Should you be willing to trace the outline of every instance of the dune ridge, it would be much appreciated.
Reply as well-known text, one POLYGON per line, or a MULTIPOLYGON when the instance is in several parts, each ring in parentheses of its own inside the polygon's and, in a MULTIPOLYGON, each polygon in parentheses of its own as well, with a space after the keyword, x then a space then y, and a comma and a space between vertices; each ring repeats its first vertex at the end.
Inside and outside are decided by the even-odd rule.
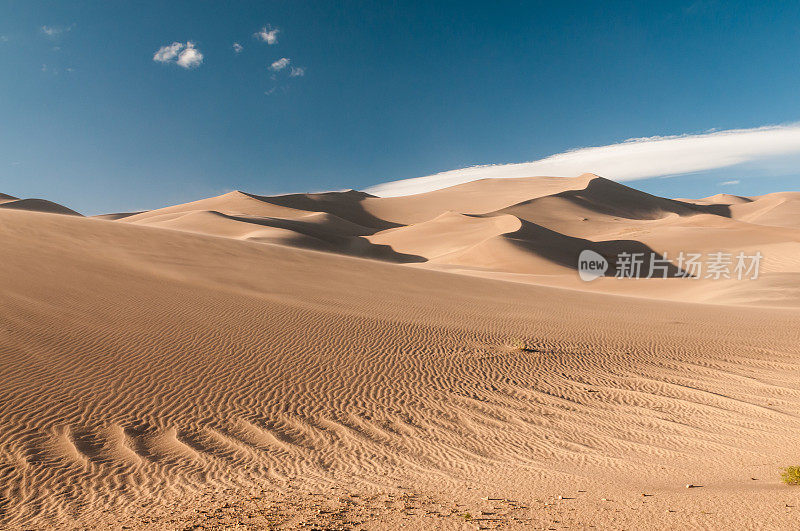
POLYGON ((6 194, 0 193, 0 209, 12 209, 43 212, 67 215, 73 215, 80 216, 81 214, 60 204, 43 199, 32 198, 28 199, 22 199, 6 194))
MULTIPOLYGON (((800 228, 797 224, 800 193, 788 192, 750 198, 722 194, 698 200, 661 198, 592 174, 585 174, 575 178, 542 177, 511 179, 484 179, 412 196, 381 198, 357 191, 262 196, 235 191, 221 196, 123 217, 119 221, 338 253, 403 263, 411 266, 544 285, 704 303, 771 305, 764 286, 780 287, 794 295, 793 287, 800 279, 800 228), (665 256, 671 261, 670 276, 681 270, 676 260, 680 253, 761 253, 765 255, 761 280, 728 285, 700 280, 694 288, 679 279, 649 284, 610 282, 608 278, 591 284, 580 283, 575 272, 579 253, 590 248, 611 262, 606 275, 613 278, 619 253, 644 253, 644 270, 649 270, 650 256, 665 256)), ((800 307, 800 298, 793 296, 776 298, 774 305, 800 307)))

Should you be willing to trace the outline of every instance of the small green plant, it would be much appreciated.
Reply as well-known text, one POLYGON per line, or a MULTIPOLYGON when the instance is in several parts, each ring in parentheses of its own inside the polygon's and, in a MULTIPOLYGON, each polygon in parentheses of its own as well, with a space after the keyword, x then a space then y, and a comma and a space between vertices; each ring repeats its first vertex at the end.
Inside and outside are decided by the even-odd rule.
POLYGON ((800 485, 800 466, 792 466, 783 470, 781 477, 783 482, 788 485, 800 485))
POLYGON ((465 520, 470 520, 472 519, 472 515, 469 513, 465 513, 461 515, 465 520))
POLYGON ((509 343, 509 347, 515 350, 523 352, 534 352, 537 350, 531 346, 528 342, 522 339, 515 338, 509 343))

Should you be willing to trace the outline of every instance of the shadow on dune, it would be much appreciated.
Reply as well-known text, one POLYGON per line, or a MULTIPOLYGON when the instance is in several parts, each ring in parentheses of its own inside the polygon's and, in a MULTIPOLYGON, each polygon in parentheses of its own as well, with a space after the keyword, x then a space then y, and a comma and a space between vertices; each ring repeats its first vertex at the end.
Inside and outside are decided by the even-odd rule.
POLYGON ((547 201, 562 199, 578 209, 583 211, 620 218, 643 220, 663 218, 667 214, 676 214, 680 216, 690 216, 698 214, 711 214, 731 218, 730 206, 722 204, 701 205, 655 196, 601 177, 591 179, 584 189, 570 190, 521 202, 500 211, 519 215, 521 209, 534 208, 547 201))
MULTIPOLYGON (((349 255, 398 263, 418 263, 427 261, 425 257, 397 252, 388 245, 375 244, 360 235, 343 235, 325 229, 324 225, 296 220, 280 218, 265 218, 237 216, 216 212, 216 214, 228 219, 258 226, 277 228, 288 230, 309 238, 298 238, 292 241, 295 246, 309 249, 326 251, 349 255)), ((365 228, 365 235, 375 232, 365 228)))
POLYGON ((710 214, 728 218, 732 218, 732 214, 731 205, 722 204, 702 205, 694 205, 686 202, 700 213, 710 214))
MULTIPOLYGON (((568 236, 527 221, 521 220, 522 225, 521 229, 501 236, 523 250, 562 266, 577 270, 579 256, 582 250, 591 250, 603 256, 609 262, 609 268, 605 276, 615 276, 618 270, 617 258, 620 253, 642 253, 641 274, 646 277, 649 272, 653 257, 660 259, 661 255, 648 246, 636 240, 614 240, 595 242, 585 239, 568 236)), ((683 272, 672 263, 666 266, 667 277, 677 276, 683 272)), ((655 276, 660 278, 663 274, 660 270, 656 270, 655 276)))
POLYGON ((11 196, 4 196, 3 200, 0 204, 0 208, 6 209, 21 210, 76 216, 82 216, 80 213, 64 206, 47 200, 34 198, 28 199, 16 199, 11 196))
POLYGON ((134 212, 123 212, 103 214, 92 216, 90 217, 97 219, 102 219, 110 221, 114 221, 141 214, 147 211, 136 211, 134 212))
POLYGON ((279 206, 312 212, 327 212, 340 218, 373 230, 370 234, 379 231, 402 226, 402 225, 378 218, 366 211, 361 204, 364 199, 376 197, 368 193, 352 190, 342 192, 330 192, 310 194, 292 194, 277 196, 262 196, 244 193, 253 199, 279 206))

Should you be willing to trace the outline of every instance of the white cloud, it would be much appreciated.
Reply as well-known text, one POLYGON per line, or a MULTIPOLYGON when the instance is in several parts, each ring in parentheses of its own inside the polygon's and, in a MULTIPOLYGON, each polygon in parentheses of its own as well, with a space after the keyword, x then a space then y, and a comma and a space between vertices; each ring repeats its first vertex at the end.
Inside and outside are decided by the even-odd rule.
POLYGON ((619 181, 623 181, 688 174, 738 166, 754 175, 796 173, 800 167, 800 124, 786 125, 722 131, 692 135, 639 138, 611 145, 578 149, 550 156, 536 161, 516 164, 477 166, 377 185, 366 190, 378 196, 395 196, 421 193, 484 178, 509 178, 539 176, 575 176, 589 172, 619 181))
POLYGON ((270 69, 274 71, 278 71, 282 70, 287 67, 290 63, 290 59, 285 57, 274 62, 270 65, 270 69))
POLYGON ((163 46, 153 55, 153 60, 157 62, 169 62, 176 58, 179 52, 185 45, 179 42, 174 42, 170 45, 163 46))
POLYGON ((167 63, 174 62, 178 65, 186 69, 198 67, 203 61, 204 55, 195 47, 195 43, 189 41, 186 43, 174 42, 169 45, 163 46, 153 55, 153 60, 157 62, 167 63))
POLYGON ((57 26, 42 26, 42 32, 49 37, 54 37, 63 33, 70 30, 72 28, 61 28, 57 26))
POLYGON ((238 54, 239 53, 243 50, 243 46, 239 43, 238 42, 234 42, 232 46, 234 52, 238 54))
POLYGON ((719 185, 722 186, 731 186, 740 184, 740 180, 730 180, 728 181, 720 182, 719 185))
POLYGON ((51 26, 45 25, 41 26, 41 31, 49 37, 56 37, 63 33, 68 32, 72 30, 75 24, 65 27, 61 26, 51 26))
POLYGON ((10 38, 5 35, 0 35, 0 42, 8 42, 10 38))
POLYGON ((188 69, 198 67, 203 61, 204 56, 200 51, 196 49, 194 43, 188 41, 185 48, 178 56, 177 64, 182 67, 188 69))
POLYGON ((291 67, 290 73, 290 77, 301 77, 305 75, 305 67, 291 67))
POLYGON ((258 32, 254 33, 254 37, 270 45, 276 44, 278 40, 277 34, 281 31, 268 25, 264 27, 258 32))

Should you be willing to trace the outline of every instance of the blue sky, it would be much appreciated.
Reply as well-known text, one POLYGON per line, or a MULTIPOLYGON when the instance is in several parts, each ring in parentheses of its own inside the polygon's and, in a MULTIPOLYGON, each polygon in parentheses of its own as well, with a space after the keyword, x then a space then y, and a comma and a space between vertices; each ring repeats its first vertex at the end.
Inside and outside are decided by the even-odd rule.
MULTIPOLYGON (((207 2, 43 2, 0 0, 0 191, 18 196, 48 198, 88 214, 155 208, 239 189, 263 194, 357 188, 475 165, 532 161, 575 148, 613 144, 632 138, 746 128, 800 122, 797 91, 800 84, 800 4, 779 2, 238 2, 231 5, 207 2), (203 62, 154 61, 156 51, 175 42, 200 53, 203 62), (269 66, 285 57, 289 66, 277 71, 269 66), (257 34, 277 29, 271 44, 257 34)), ((800 188, 800 179, 791 170, 765 171, 751 165, 633 182, 632 186, 668 196, 703 196, 721 192, 752 194, 800 188)))

